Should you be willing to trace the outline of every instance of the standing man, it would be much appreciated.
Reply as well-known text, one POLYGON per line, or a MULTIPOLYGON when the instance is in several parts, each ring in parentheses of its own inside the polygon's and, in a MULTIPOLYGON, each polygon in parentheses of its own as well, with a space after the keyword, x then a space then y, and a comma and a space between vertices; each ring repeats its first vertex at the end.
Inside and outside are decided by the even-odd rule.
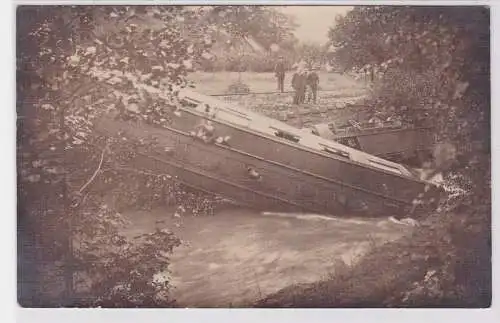
POLYGON ((285 64, 284 61, 283 56, 280 56, 277 63, 275 67, 275 75, 277 79, 278 89, 279 92, 283 93, 284 91, 285 68, 285 64))
POLYGON ((299 74, 299 93, 300 91, 299 99, 299 103, 301 104, 305 103, 307 86, 307 73, 306 69, 302 69, 300 73, 299 74))
POLYGON ((319 77, 314 68, 310 70, 309 71, 307 75, 307 85, 309 89, 308 94, 307 102, 311 102, 310 101, 312 97, 314 103, 316 103, 317 98, 317 94, 319 83, 319 77))
POLYGON ((299 67, 295 73, 294 74, 292 80, 292 86, 295 92, 294 98, 293 100, 293 104, 300 104, 304 103, 305 98, 306 84, 306 76, 307 78, 305 71, 299 67))

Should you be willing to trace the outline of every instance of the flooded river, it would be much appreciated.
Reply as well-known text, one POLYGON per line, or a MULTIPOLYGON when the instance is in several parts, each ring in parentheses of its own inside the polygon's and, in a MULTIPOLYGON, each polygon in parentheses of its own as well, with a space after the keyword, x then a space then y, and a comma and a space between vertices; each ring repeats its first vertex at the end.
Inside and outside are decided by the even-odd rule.
POLYGON ((341 261, 350 265, 373 245, 396 239, 409 232, 411 227, 391 222, 387 217, 374 219, 336 218, 307 214, 283 214, 259 213, 239 208, 222 211, 215 215, 202 217, 184 216, 180 218, 173 217, 173 211, 158 209, 151 212, 135 212, 128 214, 132 223, 130 234, 150 232, 156 227, 170 229, 183 240, 183 245, 175 249, 172 257, 171 280, 174 287, 173 296, 182 307, 222 307, 247 305, 258 299, 292 284, 312 282, 327 277, 341 261))

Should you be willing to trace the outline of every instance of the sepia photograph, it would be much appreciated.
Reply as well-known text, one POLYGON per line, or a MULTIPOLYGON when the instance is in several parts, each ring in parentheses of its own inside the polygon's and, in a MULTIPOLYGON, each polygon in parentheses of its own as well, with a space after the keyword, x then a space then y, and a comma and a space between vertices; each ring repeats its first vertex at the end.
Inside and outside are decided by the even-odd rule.
POLYGON ((490 7, 482 5, 235 5, 223 4, 189 5, 70 4, 58 5, 19 5, 15 6, 17 223, 17 304, 27 308, 490 308, 492 299, 490 7))

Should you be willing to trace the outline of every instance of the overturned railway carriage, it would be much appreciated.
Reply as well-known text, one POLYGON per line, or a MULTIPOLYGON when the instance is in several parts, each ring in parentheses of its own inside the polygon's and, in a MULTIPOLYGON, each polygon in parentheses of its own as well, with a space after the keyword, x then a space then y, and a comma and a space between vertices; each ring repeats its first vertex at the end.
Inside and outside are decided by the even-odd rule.
POLYGON ((185 90, 179 94, 183 107, 173 113, 172 120, 168 126, 159 127, 134 121, 124 121, 113 118, 103 118, 97 128, 112 135, 121 130, 135 138, 154 137, 160 149, 137 154, 131 162, 134 167, 161 174, 169 174, 182 183, 197 189, 222 195, 257 209, 271 211, 305 211, 333 215, 362 213, 368 215, 386 215, 403 213, 411 209, 415 198, 424 191, 428 203, 418 205, 416 212, 428 209, 436 202, 440 190, 432 184, 420 180, 403 166, 317 136, 272 119, 194 92, 185 90))
POLYGON ((420 165, 431 158, 433 148, 435 143, 435 139, 432 133, 432 128, 428 127, 408 128, 404 128, 397 126, 386 126, 378 128, 374 127, 357 127, 352 126, 340 127, 333 122, 331 123, 319 124, 312 127, 311 132, 316 135, 326 138, 365 152, 374 155, 397 162, 411 162, 415 164, 420 165))

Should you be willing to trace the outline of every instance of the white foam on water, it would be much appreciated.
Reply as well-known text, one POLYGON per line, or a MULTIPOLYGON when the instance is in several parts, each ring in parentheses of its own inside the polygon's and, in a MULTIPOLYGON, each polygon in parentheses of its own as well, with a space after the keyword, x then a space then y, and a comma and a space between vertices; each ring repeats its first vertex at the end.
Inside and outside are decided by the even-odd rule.
POLYGON ((390 222, 400 225, 413 226, 419 226, 420 224, 419 222, 411 218, 406 218, 399 220, 392 216, 390 216, 389 219, 390 222))
POLYGON ((301 220, 318 220, 333 221, 354 224, 366 224, 369 220, 362 220, 352 219, 341 217, 323 215, 319 214, 307 213, 293 213, 271 212, 261 212, 261 215, 266 216, 273 216, 282 217, 293 218, 301 220))

